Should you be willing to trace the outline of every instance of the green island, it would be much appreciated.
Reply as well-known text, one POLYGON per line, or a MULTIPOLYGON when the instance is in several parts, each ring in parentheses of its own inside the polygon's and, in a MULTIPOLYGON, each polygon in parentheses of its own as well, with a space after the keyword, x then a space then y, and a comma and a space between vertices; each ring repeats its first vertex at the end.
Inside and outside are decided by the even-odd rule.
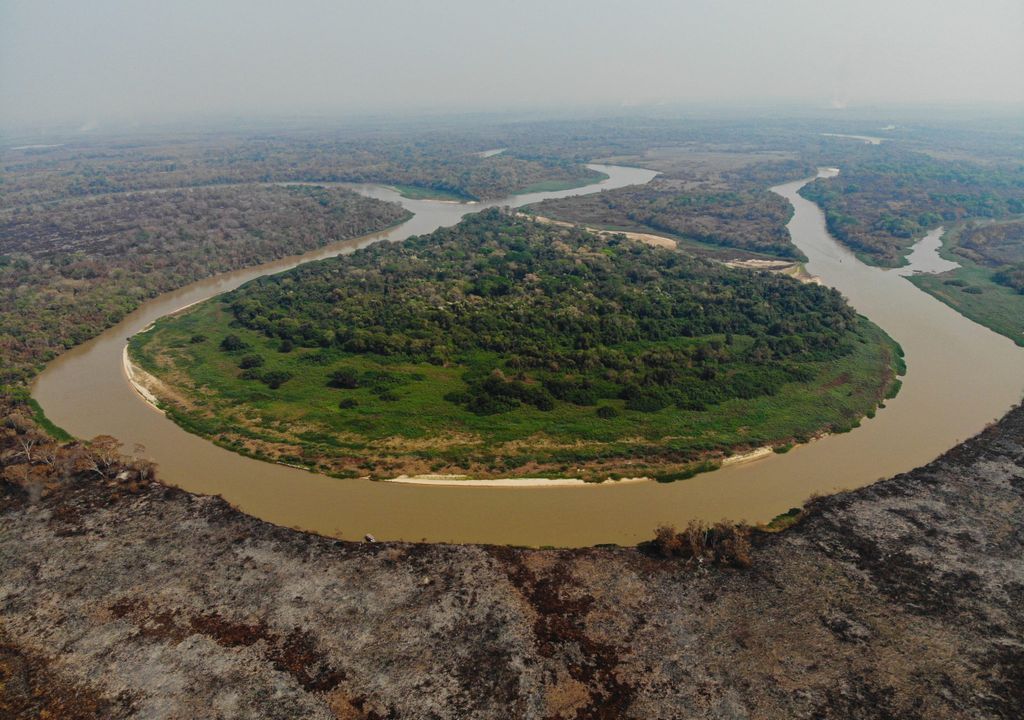
POLYGON ((302 466, 341 477, 433 473, 486 477, 569 476, 593 480, 640 476, 672 481, 712 468, 734 453, 769 445, 782 449, 820 433, 848 431, 898 389, 902 361, 899 347, 832 290, 776 274, 733 269, 713 261, 577 228, 556 227, 490 209, 451 227, 395 245, 383 244, 250 282, 239 289, 159 322, 130 341, 130 354, 168 414, 183 427, 241 453, 302 466))
POLYGON ((1024 347, 1024 220, 1016 218, 1003 221, 970 221, 958 225, 944 233, 939 253, 943 258, 959 263, 960 267, 938 275, 918 274, 909 278, 914 284, 972 320, 1008 337, 1024 347))

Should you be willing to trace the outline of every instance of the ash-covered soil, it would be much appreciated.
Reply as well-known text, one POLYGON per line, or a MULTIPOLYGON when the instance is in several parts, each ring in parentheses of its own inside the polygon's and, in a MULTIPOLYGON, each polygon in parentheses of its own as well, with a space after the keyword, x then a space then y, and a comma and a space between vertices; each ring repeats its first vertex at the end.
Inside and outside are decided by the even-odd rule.
POLYGON ((342 542, 275 527, 239 513, 217 498, 197 497, 162 486, 79 480, 41 500, 6 486, 0 530, 0 717, 123 718, 1021 718, 1024 708, 1024 412, 1018 408, 993 427, 923 469, 815 503, 796 526, 780 534, 755 534, 751 569, 699 567, 633 548, 546 551, 491 547, 342 542))

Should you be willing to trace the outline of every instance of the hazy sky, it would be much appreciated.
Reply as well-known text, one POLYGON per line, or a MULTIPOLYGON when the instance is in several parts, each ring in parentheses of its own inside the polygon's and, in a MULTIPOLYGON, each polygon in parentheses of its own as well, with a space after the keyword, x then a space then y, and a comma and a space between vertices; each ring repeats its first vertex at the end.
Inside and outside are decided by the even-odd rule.
POLYGON ((484 0, 279 0, 0 0, 0 126, 46 123, 168 120, 207 115, 339 114, 397 110, 452 111, 691 102, 735 103, 800 102, 812 107, 900 102, 1024 102, 1024 0, 519 0, 513 3, 484 0))

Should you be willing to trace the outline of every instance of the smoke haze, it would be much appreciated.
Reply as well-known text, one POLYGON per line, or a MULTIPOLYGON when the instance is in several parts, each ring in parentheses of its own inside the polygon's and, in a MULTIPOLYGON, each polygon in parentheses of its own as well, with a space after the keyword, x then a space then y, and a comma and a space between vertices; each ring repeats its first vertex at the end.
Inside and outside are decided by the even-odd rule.
POLYGON ((1024 103, 1024 4, 1018 0, 898 0, 656 0, 642 1, 586 0, 497 2, 452 0, 430 2, 293 0, 285 4, 251 0, 189 0, 132 2, 111 0, 0 0, 0 126, 35 126, 56 123, 141 122, 211 116, 461 111, 653 105, 664 103, 796 103, 818 108, 894 103, 1024 103))

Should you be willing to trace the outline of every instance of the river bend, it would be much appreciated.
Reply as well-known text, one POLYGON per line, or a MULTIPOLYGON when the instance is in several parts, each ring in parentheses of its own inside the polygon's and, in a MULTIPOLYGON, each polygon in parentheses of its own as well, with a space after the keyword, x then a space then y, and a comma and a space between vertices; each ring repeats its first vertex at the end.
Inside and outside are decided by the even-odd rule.
POLYGON ((55 359, 36 380, 32 393, 53 421, 78 437, 112 434, 130 448, 138 442, 158 465, 160 478, 194 493, 219 494, 242 510, 273 523, 356 540, 368 533, 383 539, 573 546, 607 543, 632 544, 650 537, 658 524, 685 525, 691 518, 765 521, 816 494, 857 487, 923 465, 1006 412, 1024 393, 1024 352, 1009 340, 970 321, 918 289, 901 276, 915 268, 892 271, 866 266, 828 235, 820 208, 797 194, 806 179, 772 188, 795 205, 789 228, 794 241, 809 258, 807 270, 848 297, 855 308, 886 330, 905 349, 908 369, 901 394, 854 432, 824 438, 791 451, 671 484, 644 483, 556 488, 429 487, 333 478, 240 456, 188 433, 147 404, 131 389, 123 370, 122 353, 127 338, 168 313, 235 288, 253 278, 383 241, 397 241, 457 223, 464 214, 495 205, 522 205, 548 199, 649 182, 655 172, 612 166, 592 166, 610 175, 604 182, 573 190, 516 196, 502 201, 472 205, 403 199, 387 187, 359 187, 361 193, 388 200, 398 200, 416 215, 389 231, 327 246, 310 253, 211 278, 150 300, 105 333, 55 359))

